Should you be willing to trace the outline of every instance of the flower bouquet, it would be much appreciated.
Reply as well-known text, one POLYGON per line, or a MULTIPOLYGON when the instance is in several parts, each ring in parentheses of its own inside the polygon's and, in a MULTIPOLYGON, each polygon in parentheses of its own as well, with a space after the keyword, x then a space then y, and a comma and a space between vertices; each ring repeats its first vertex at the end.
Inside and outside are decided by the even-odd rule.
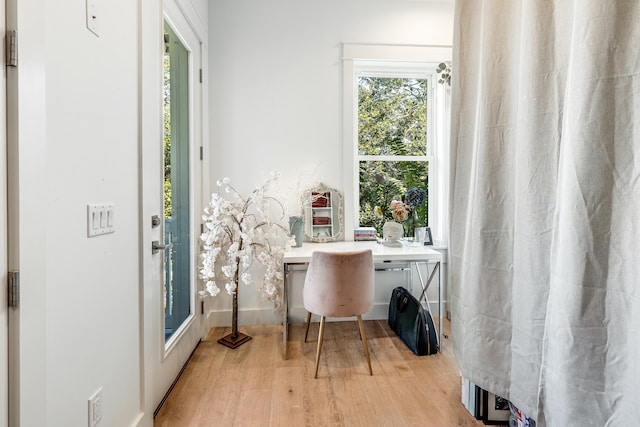
POLYGON ((415 229, 421 226, 420 220, 418 214, 418 209, 426 200, 426 191, 421 188, 414 187, 406 191, 405 197, 405 201, 410 207, 411 218, 407 220, 407 235, 410 237, 414 237, 415 229))

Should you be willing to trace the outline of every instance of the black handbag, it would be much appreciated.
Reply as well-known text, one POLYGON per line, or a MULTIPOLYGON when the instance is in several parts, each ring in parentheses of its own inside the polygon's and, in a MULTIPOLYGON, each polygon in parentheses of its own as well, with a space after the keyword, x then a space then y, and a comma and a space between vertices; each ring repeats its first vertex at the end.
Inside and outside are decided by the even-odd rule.
POLYGON ((389 308, 388 322, 391 328, 406 345, 417 355, 421 356, 437 353, 439 349, 438 337, 430 311, 424 309, 420 303, 408 290, 401 286, 395 288, 392 292, 389 308))

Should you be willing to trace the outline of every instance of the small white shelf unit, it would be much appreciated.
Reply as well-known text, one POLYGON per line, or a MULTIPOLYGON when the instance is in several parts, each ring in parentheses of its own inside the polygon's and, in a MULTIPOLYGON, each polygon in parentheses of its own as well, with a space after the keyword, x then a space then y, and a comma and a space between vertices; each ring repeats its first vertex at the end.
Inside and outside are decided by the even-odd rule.
POLYGON ((306 218, 310 218, 312 219, 305 224, 306 230, 306 234, 318 239, 330 238, 335 237, 337 233, 338 219, 336 209, 335 210, 331 198, 331 193, 327 192, 321 196, 326 198, 326 206, 307 206, 306 218))

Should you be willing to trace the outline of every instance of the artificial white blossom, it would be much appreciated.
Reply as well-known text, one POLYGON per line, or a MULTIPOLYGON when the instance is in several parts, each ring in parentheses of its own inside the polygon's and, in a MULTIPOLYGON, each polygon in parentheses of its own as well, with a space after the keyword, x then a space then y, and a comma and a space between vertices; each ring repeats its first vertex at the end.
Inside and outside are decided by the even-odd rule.
POLYGON ((248 284, 256 283, 261 294, 279 308, 281 291, 284 277, 282 273, 282 262, 285 251, 295 244, 295 239, 289 233, 283 204, 272 193, 275 181, 280 175, 274 172, 266 182, 252 191, 248 197, 243 197, 231 184, 231 179, 227 177, 217 181, 218 191, 211 196, 211 201, 203 211, 204 231, 200 237, 202 244, 199 274, 204 283, 204 288, 198 292, 202 297, 215 296, 220 292, 215 279, 221 277, 220 283, 225 283, 225 289, 229 295, 236 293, 239 281, 248 284), (254 260, 262 267, 262 280, 256 280, 248 270, 254 266, 254 260))
POLYGON ((216 283, 212 281, 208 281, 206 285, 206 291, 213 296, 215 296, 220 292, 219 288, 214 284, 216 283))
MULTIPOLYGON (((233 282, 228 282, 225 286, 225 288, 228 294, 232 295, 236 291, 237 287, 235 283, 233 282)), ((219 293, 219 290, 218 291, 219 293)))

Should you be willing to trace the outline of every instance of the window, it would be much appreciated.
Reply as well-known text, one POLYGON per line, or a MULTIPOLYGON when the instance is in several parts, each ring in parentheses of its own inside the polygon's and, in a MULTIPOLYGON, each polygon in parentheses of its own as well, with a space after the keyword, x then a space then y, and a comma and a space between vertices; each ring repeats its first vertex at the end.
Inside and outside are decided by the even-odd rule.
MULTIPOLYGON (((448 145, 446 141, 448 133, 448 87, 438 83, 437 67, 441 62, 450 61, 451 49, 442 47, 343 45, 344 83, 344 170, 347 183, 345 190, 345 229, 347 236, 354 235, 348 227, 373 226, 380 232, 384 222, 392 218, 390 205, 392 200, 406 200, 407 190, 414 188, 425 191, 426 200, 410 211, 417 213, 417 225, 430 226, 436 245, 446 245, 446 223, 448 207, 448 145)), ((413 221, 404 221, 409 236, 413 221)))
POLYGON ((401 201, 411 208, 397 210, 401 215, 405 213, 410 215, 404 223, 407 235, 412 236, 414 226, 428 226, 429 162, 432 156, 428 154, 428 145, 433 138, 427 127, 431 120, 430 107, 431 99, 431 77, 411 76, 379 77, 365 71, 356 75, 358 95, 357 155, 359 207, 358 226, 375 227, 380 236, 384 222, 395 219, 391 205, 392 201, 401 201), (419 196, 406 198, 407 194, 419 196))

